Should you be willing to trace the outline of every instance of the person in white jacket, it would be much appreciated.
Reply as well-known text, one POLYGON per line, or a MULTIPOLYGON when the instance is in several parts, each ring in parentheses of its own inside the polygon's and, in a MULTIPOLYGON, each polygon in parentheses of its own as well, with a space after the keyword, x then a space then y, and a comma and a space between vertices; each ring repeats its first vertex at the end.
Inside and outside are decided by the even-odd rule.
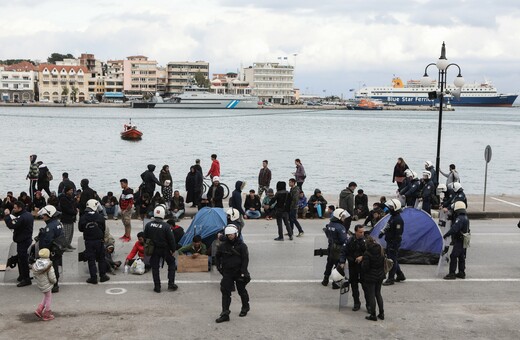
POLYGON ((44 248, 39 250, 38 256, 40 256, 33 265, 32 268, 38 287, 44 295, 42 302, 38 306, 34 313, 44 321, 54 320, 54 316, 51 311, 52 291, 53 286, 57 281, 54 269, 52 265, 52 261, 49 259, 50 255, 50 249, 44 248))

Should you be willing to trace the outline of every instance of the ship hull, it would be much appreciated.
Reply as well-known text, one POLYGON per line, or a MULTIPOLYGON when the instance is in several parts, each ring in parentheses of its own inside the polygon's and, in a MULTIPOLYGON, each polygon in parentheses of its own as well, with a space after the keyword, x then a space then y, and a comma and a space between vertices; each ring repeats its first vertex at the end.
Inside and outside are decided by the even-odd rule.
POLYGON ((201 100, 203 99, 193 100, 185 99, 179 102, 134 102, 132 105, 133 108, 143 108, 166 109, 258 109, 258 98, 254 97, 250 98, 240 99, 213 99, 201 100))
MULTIPOLYGON (((511 107, 519 95, 498 95, 500 96, 486 97, 462 97, 458 100, 453 98, 445 98, 445 103, 449 102, 453 106, 474 106, 478 107, 482 106, 495 107, 511 107)), ((430 100, 427 96, 427 92, 424 96, 398 96, 400 95, 392 96, 368 96, 368 98, 385 102, 394 103, 397 105, 411 105, 416 106, 420 105, 433 106, 439 104, 439 100, 430 100)))

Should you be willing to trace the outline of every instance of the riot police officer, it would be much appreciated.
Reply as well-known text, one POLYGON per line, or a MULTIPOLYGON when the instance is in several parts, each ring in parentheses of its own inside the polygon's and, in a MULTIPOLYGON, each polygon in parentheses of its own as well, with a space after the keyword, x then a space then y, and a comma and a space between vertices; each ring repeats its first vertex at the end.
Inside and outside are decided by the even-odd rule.
POLYGON ((177 290, 178 287, 175 283, 175 272, 176 268, 175 259, 173 255, 176 250, 176 244, 174 236, 170 226, 167 222, 163 220, 166 212, 164 205, 159 205, 155 207, 153 214, 154 220, 146 224, 144 231, 144 238, 146 239, 146 243, 153 244, 153 249, 150 262, 154 284, 154 290, 157 294, 161 292, 161 284, 159 271, 160 261, 162 259, 168 264, 168 290, 173 291, 177 290))
POLYGON ((386 286, 395 284, 393 282, 400 282, 406 280, 404 274, 401 270, 398 261, 398 253, 401 243, 404 230, 404 221, 400 215, 401 207, 400 201, 396 199, 392 199, 386 202, 386 204, 390 211, 391 216, 386 225, 381 231, 379 238, 385 237, 386 244, 386 253, 389 259, 392 259, 394 263, 392 268, 389 273, 387 280, 382 284, 386 286))
POLYGON ((249 300, 249 296, 245 286, 250 282, 250 276, 248 269, 249 258, 247 245, 242 241, 238 235, 238 230, 234 225, 230 224, 224 229, 225 238, 218 248, 216 254, 216 267, 222 275, 221 285, 222 301, 222 312, 216 320, 217 323, 225 322, 230 320, 229 313, 230 315, 231 293, 235 284, 241 300, 242 306, 239 316, 242 317, 246 316, 250 309, 249 300))
MULTIPOLYGON (((366 248, 366 240, 364 232, 364 225, 359 224, 354 227, 355 232, 354 236, 349 239, 343 246, 341 250, 341 254, 339 262, 341 267, 343 268, 348 260, 349 280, 352 290, 352 294, 354 302, 353 311, 358 311, 361 305, 360 301, 359 284, 361 282, 364 293, 365 291, 363 280, 363 273, 361 269, 361 265, 366 248)), ((365 294, 365 300, 368 304, 366 293, 365 294)))
POLYGON ((96 261, 98 264, 99 270, 100 282, 104 282, 111 279, 106 274, 105 250, 104 243, 104 238, 106 227, 104 217, 97 212, 99 203, 96 199, 89 199, 86 203, 85 213, 81 215, 78 226, 79 231, 83 233, 85 245, 85 252, 87 259, 89 269, 90 277, 86 282, 92 284, 97 284, 96 261))
MULTIPOLYGON (((347 233, 343 221, 351 216, 345 209, 338 208, 333 211, 333 215, 330 220, 330 222, 324 229, 326 235, 328 240, 328 250, 327 262, 324 274, 324 280, 320 283, 324 286, 328 286, 329 278, 333 268, 338 262, 340 258, 341 249, 343 245, 347 240, 347 233)), ((333 281, 332 288, 337 290, 341 287, 334 282, 333 281)))
POLYGON ((457 201, 454 205, 455 220, 451 227, 443 236, 444 240, 451 235, 453 247, 450 257, 449 273, 443 278, 447 280, 453 280, 457 278, 465 279, 465 268, 466 248, 464 248, 464 238, 463 234, 469 233, 469 228, 470 226, 468 218, 466 214, 466 205, 461 201, 457 201), (458 274, 456 272, 458 264, 458 274))
POLYGON ((410 171, 407 176, 407 178, 411 180, 410 181, 408 185, 402 189, 400 191, 400 195, 401 195, 405 196, 406 202, 406 206, 409 207, 414 207, 416 202, 416 200, 419 196, 420 190, 420 181, 417 177, 417 175, 414 171, 410 171))
MULTIPOLYGON (((53 205, 48 205, 39 210, 38 215, 40 215, 46 224, 45 228, 41 228, 38 237, 38 248, 42 249, 46 248, 51 250, 50 259, 52 262, 56 278, 56 282, 52 289, 52 293, 56 293, 59 292, 59 287, 58 283, 60 275, 59 274, 59 266, 62 266, 62 250, 55 249, 53 245, 53 241, 64 237, 63 227, 58 218, 60 214, 53 205)), ((62 245, 64 250, 67 245, 66 238, 62 245)))

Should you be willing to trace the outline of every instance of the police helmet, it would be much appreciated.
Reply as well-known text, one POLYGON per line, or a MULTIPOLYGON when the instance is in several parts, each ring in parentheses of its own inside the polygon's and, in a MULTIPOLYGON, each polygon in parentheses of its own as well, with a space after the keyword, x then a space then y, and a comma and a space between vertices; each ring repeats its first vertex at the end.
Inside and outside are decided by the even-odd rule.
POLYGON ((342 275, 338 269, 338 267, 336 267, 336 269, 335 267, 331 273, 330 277, 333 282, 338 282, 345 279, 344 271, 342 275))
POLYGON ((459 192, 462 188, 463 189, 461 184, 459 182, 455 182, 454 184, 453 182, 453 189, 455 192, 459 192))
POLYGON ((397 199, 391 199, 385 203, 386 206, 392 210, 397 211, 401 209, 401 202, 397 199))
POLYGON ((86 209, 89 209, 94 212, 97 211, 99 204, 99 202, 95 199, 89 199, 86 203, 86 209))
POLYGON ((437 195, 441 195, 439 194, 443 193, 447 191, 447 186, 444 184, 439 184, 437 187, 436 191, 437 195))
POLYGON ((238 230, 237 229, 234 225, 230 224, 225 228, 224 233, 225 235, 236 234, 238 234, 238 230))
POLYGON ((466 209, 466 204, 462 201, 458 201, 454 203, 454 207, 453 210, 456 211, 466 209))
POLYGON ((154 218, 157 218, 164 219, 166 213, 165 209, 163 205, 159 205, 155 207, 153 214, 154 218))
POLYGON ((338 208, 333 211, 333 216, 339 220, 341 220, 350 217, 350 215, 346 210, 341 208, 338 208))
POLYGON ((428 179, 432 178, 431 177, 431 172, 429 171, 424 171, 422 172, 423 178, 426 177, 428 179))
POLYGON ((47 215, 47 216, 52 218, 56 213, 57 211, 55 207, 51 205, 46 205, 46 206, 39 210, 38 213, 39 216, 47 215))
POLYGON ((240 217, 240 213, 237 209, 231 208, 229 208, 226 212, 226 213, 229 217, 231 221, 237 221, 240 217))

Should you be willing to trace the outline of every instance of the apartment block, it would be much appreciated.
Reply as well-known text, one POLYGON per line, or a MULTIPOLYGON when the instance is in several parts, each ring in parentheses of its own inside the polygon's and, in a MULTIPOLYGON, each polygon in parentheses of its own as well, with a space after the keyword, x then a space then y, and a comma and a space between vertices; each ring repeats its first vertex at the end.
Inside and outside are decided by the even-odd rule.
POLYGON ((88 82, 91 76, 86 67, 82 66, 75 66, 48 64, 40 64, 38 67, 38 77, 39 97, 40 101, 80 102, 89 98, 88 82))
POLYGON ((124 78, 123 87, 126 97, 140 98, 144 96, 154 95, 157 90, 157 61, 153 60, 149 60, 147 56, 131 56, 123 61, 123 70, 124 78))
POLYGON ((245 82, 246 80, 252 87, 254 95, 258 96, 261 101, 283 104, 290 104, 294 99, 294 67, 290 65, 286 65, 272 62, 257 62, 250 66, 244 69, 245 82))
POLYGON ((166 95, 177 95, 183 93, 184 87, 189 85, 194 82, 195 76, 199 72, 203 74, 205 78, 209 80, 209 63, 204 61, 200 61, 192 62, 186 61, 184 62, 169 62, 167 66, 167 74, 166 95))
POLYGON ((0 101, 9 102, 16 102, 31 101, 35 99, 35 84, 38 72, 38 68, 30 62, 21 62, 21 63, 10 65, 0 65, 0 101))

